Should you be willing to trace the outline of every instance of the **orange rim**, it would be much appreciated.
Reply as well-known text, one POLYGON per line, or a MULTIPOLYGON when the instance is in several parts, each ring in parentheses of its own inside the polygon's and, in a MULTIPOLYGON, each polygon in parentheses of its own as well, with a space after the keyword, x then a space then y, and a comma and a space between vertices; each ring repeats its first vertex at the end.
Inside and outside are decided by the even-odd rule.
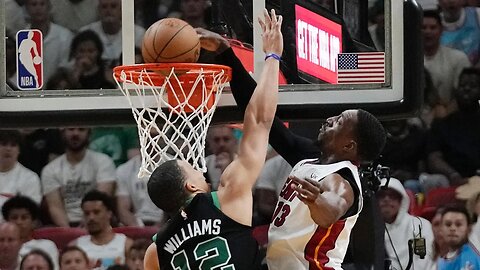
POLYGON ((224 82, 230 81, 232 76, 232 72, 230 67, 222 65, 210 64, 188 63, 149 63, 145 64, 141 64, 118 66, 113 69, 115 79, 120 82, 125 82, 121 72, 125 72, 128 82, 138 83, 140 78, 145 79, 145 75, 148 75, 148 82, 151 82, 156 85, 162 85, 164 82, 166 77, 172 72, 172 68, 175 68, 174 72, 180 81, 184 81, 195 80, 198 76, 201 73, 208 76, 214 76, 222 72, 225 80, 224 82))

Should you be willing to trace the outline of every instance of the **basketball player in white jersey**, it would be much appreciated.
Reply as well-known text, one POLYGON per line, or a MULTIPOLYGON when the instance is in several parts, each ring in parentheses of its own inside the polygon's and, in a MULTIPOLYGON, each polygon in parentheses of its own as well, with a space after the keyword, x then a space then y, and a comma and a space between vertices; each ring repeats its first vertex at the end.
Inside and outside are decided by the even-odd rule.
POLYGON ((124 234, 113 232, 110 222, 112 216, 113 204, 111 197, 104 193, 96 190, 92 190, 86 194, 82 200, 81 205, 84 216, 85 225, 89 234, 78 238, 69 244, 81 248, 88 256, 90 260, 96 261, 96 265, 101 269, 105 269, 112 265, 125 263, 126 254, 133 243, 132 239, 127 238, 124 234))
MULTIPOLYGON (((357 168, 361 163, 376 160, 383 149, 386 138, 385 132, 379 121, 371 114, 363 110, 346 110, 339 115, 328 118, 320 128, 317 140, 312 140, 296 135, 283 125, 281 119, 275 118, 270 133, 269 143, 293 168, 281 192, 269 229, 267 260, 269 269, 282 270, 321 269, 336 270, 340 269, 348 246, 351 231, 362 208, 362 188, 357 168)), ((199 29, 202 46, 206 50, 216 51, 218 63, 230 66, 234 75, 230 84, 232 92, 239 107, 244 111, 256 86, 255 82, 235 55, 228 42, 218 34, 199 29)))

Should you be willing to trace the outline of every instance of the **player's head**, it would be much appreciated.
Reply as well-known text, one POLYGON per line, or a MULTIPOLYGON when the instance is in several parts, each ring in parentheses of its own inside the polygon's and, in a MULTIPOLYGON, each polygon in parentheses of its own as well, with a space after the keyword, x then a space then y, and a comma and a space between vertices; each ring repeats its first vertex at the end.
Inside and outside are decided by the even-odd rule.
POLYGON ((343 160, 348 160, 359 163, 364 162, 370 162, 378 158, 386 142, 386 134, 382 125, 375 116, 364 110, 359 109, 357 110, 347 110, 336 116, 328 118, 325 123, 321 126, 319 133, 317 142, 322 151, 322 159, 333 162, 343 160))
POLYGON ((474 111, 478 109, 479 105, 478 101, 480 98, 480 70, 477 68, 464 68, 459 77, 458 86, 454 93, 456 101, 460 109, 466 111, 474 111))
POLYGON ((86 193, 82 200, 81 204, 81 208, 83 212, 84 219, 86 226, 87 230, 91 235, 95 235, 105 231, 105 230, 110 229, 110 221, 112 217, 113 213, 113 205, 112 198, 107 194, 103 192, 97 190, 93 190, 87 193, 86 193))
POLYGON ((468 236, 470 232, 470 217, 465 207, 461 206, 448 206, 443 210, 442 221, 442 228, 444 237, 446 242, 451 249, 457 249, 461 246, 468 241, 468 236))
POLYGON ((25 196, 17 195, 7 200, 2 207, 2 214, 5 220, 16 224, 20 230, 21 238, 24 239, 28 239, 31 235, 33 231, 35 226, 35 222, 38 216, 39 212, 39 206, 31 199, 25 196))
POLYGON ((164 211, 171 214, 179 211, 191 197, 192 195, 197 193, 208 192, 210 188, 205 179, 202 172, 196 170, 187 162, 179 160, 170 160, 163 163, 155 169, 149 179, 147 186, 149 195, 153 203, 158 207, 164 211))

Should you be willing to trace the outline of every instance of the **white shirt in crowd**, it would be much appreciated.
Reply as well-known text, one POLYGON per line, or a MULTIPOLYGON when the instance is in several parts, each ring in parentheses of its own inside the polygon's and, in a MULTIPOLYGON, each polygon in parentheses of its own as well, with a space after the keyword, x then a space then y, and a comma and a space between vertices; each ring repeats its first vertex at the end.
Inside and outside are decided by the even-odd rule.
POLYGON ((134 213, 139 223, 143 225, 143 221, 151 221, 158 222, 163 219, 163 212, 157 207, 154 204, 151 200, 148 194, 147 187, 148 178, 139 179, 137 175, 141 164, 141 156, 137 155, 125 163, 120 165, 117 169, 117 187, 116 196, 128 196, 133 204, 134 213))
POLYGON ((124 234, 116 233, 113 239, 109 243, 104 245, 100 245, 94 244, 91 240, 91 236, 87 235, 79 237, 76 241, 76 246, 84 250, 88 257, 93 260, 100 260, 100 269, 105 269, 109 267, 107 266, 118 264, 120 265, 125 263, 125 247, 127 238, 124 234))
POLYGON ((264 166, 259 177, 255 187, 257 189, 263 189, 274 190, 277 196, 279 195, 292 169, 291 165, 290 165, 282 156, 278 155, 271 158, 266 161, 264 166))
POLYGON ((60 156, 45 166, 42 172, 41 179, 43 190, 45 195, 59 188, 64 201, 66 213, 70 222, 81 222, 83 214, 80 206, 81 200, 86 193, 96 187, 97 183, 103 183, 115 181, 116 177, 115 172, 115 166, 111 158, 102 153, 87 150, 85 156, 82 161, 75 165, 70 164, 67 160, 66 153, 60 156))
MULTIPOLYGON (((40 180, 37 174, 24 166, 18 162, 17 162, 11 170, 7 172, 0 172, 0 210, 5 201, 9 198, 18 195, 22 195, 28 197, 34 201, 38 204, 40 204, 42 195, 41 192, 41 187, 40 180)), ((3 219, 0 217, 0 221, 3 219)))

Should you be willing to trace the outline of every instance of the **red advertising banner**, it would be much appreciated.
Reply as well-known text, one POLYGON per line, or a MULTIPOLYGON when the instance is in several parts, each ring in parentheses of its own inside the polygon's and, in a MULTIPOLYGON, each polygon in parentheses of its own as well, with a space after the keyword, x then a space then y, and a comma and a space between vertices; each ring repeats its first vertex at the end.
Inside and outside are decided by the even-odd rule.
POLYGON ((295 5, 296 43, 296 57, 298 70, 332 84, 337 83, 337 60, 338 54, 342 52, 342 30, 341 25, 325 18, 298 5, 295 5))

